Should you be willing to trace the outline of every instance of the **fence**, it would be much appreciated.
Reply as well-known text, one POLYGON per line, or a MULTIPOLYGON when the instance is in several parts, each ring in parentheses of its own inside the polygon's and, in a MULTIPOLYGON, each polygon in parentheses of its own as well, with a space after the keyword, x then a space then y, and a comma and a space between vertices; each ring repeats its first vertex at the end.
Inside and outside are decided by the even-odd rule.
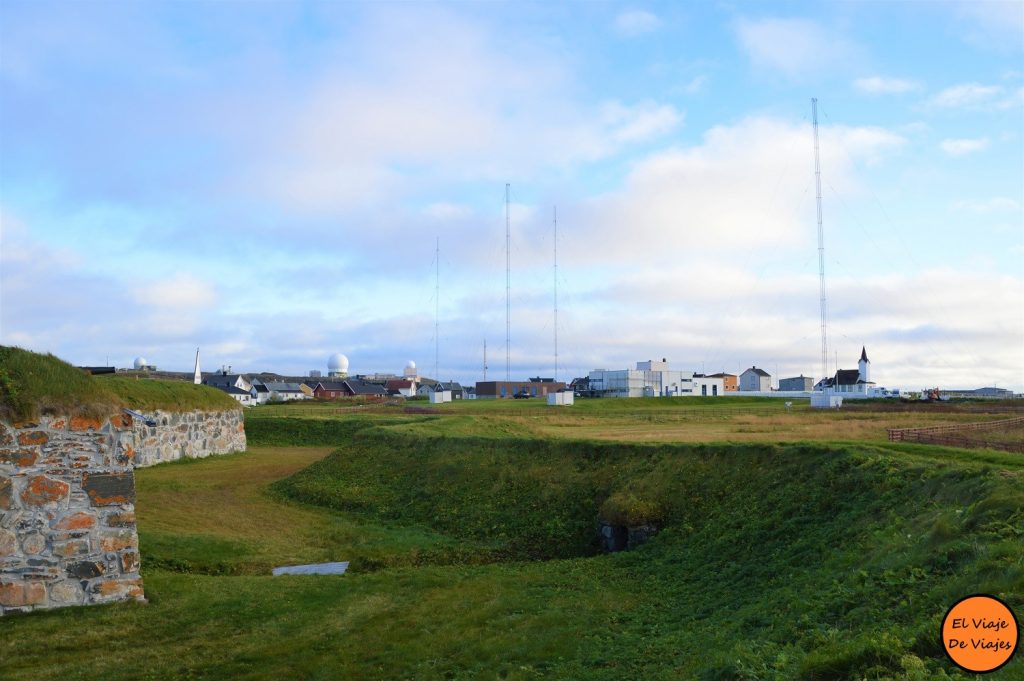
POLYGON ((960 424, 919 428, 888 429, 888 439, 892 441, 904 441, 962 447, 984 447, 1024 453, 1024 439, 1005 441, 968 437, 958 434, 963 432, 992 430, 1024 426, 1024 417, 995 421, 960 424))

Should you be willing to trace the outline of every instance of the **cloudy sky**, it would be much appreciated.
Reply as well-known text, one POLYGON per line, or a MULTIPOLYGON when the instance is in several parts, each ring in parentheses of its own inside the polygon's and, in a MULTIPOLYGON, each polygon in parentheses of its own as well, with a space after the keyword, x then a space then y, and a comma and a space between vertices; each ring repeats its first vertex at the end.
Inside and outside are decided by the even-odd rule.
POLYGON ((349 355, 352 372, 399 371, 409 359, 434 376, 436 320, 438 378, 480 381, 487 341, 488 378, 505 378, 505 184, 511 184, 511 375, 568 377, 665 356, 676 369, 734 372, 756 365, 774 374, 821 376, 817 243, 811 98, 818 97, 829 329, 829 369, 854 367, 865 344, 879 384, 908 389, 994 385, 1024 390, 1024 10, 1022 2, 851 2, 563 3, 3 2, 0 21, 0 342, 53 353, 76 364, 127 366, 137 354, 165 369, 189 370, 197 345, 205 366, 305 374, 337 351, 349 355))

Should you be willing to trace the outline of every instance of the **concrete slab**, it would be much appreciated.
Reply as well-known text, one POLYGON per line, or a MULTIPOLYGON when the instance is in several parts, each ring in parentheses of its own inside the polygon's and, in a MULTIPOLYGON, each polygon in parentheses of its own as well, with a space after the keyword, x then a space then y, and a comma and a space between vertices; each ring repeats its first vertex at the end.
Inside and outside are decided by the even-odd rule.
POLYGON ((340 575, 345 573, 350 562, 346 561, 344 562, 335 562, 305 565, 285 566, 274 568, 272 572, 273 576, 286 575, 309 575, 313 574, 322 575, 340 575))

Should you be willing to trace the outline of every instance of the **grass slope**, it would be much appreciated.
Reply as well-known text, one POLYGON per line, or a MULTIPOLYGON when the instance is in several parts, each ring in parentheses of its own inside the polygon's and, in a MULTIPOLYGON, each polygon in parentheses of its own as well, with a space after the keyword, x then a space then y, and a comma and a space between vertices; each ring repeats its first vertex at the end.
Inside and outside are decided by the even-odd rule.
MULTIPOLYGON (((126 604, 42 613, 0 620, 0 678, 222 679, 333 678, 506 679, 903 679, 968 678, 945 661, 938 642, 938 622, 952 601, 975 591, 993 592, 1024 613, 1024 461, 1017 455, 915 446, 793 444, 633 445, 520 438, 493 433, 499 421, 455 422, 463 436, 423 436, 450 421, 383 414, 293 423, 286 439, 344 445, 328 457, 322 448, 267 448, 245 454, 178 463, 138 471, 138 513, 148 606, 126 604), (651 541, 633 552, 597 555, 594 523, 601 514, 628 522, 657 521, 664 529, 651 541), (275 562, 351 559, 354 569, 345 577, 261 577, 275 562)), ((991 678, 1024 679, 1021 655, 991 678)), ((270 421, 250 441, 280 436, 270 421)))
MULTIPOLYGON (((594 571, 612 570, 596 581, 628 583, 633 593, 606 639, 615 668, 603 677, 617 679, 625 664, 631 678, 675 673, 706 678, 880 678, 893 675, 954 673, 937 643, 938 619, 957 597, 979 591, 998 595, 1019 611, 1024 609, 1024 489, 1020 459, 991 455, 1001 466, 895 453, 871 447, 772 446, 634 447, 525 441, 496 444, 490 440, 412 440, 373 434, 276 485, 292 497, 390 522, 430 522, 439 531, 471 541, 493 540, 490 554, 512 559, 581 557, 595 553, 595 521, 599 515, 624 518, 631 523, 656 522, 665 528, 654 542, 629 555, 594 559, 594 571), (646 652, 633 657, 625 640, 646 652)), ((588 657, 580 651, 565 650, 567 675, 588 657)), ((579 595, 581 605, 602 598, 599 590, 579 595)), ((588 677, 602 677, 600 664, 584 665, 588 677)))

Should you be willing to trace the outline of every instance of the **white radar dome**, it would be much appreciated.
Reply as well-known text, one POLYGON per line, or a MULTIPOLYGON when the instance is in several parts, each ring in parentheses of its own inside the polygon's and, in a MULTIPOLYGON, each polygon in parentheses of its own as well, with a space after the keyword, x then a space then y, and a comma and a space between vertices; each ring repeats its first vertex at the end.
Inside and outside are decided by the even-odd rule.
POLYGON ((140 356, 135 358, 134 363, 134 367, 137 371, 147 365, 147 360, 143 357, 140 356))
POLYGON ((349 360, 344 354, 338 353, 331 356, 328 360, 328 372, 347 372, 349 367, 349 360))
POLYGON ((416 369, 416 365, 415 361, 411 360, 407 362, 406 367, 406 368, 411 370, 416 369))

